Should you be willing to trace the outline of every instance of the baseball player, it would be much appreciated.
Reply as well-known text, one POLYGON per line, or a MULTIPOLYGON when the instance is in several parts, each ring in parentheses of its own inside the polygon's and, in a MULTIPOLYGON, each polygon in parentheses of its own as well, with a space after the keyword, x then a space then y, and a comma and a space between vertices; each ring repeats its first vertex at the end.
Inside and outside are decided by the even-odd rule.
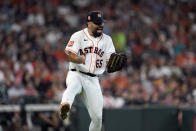
POLYGON ((89 131, 101 131, 102 121, 103 97, 100 86, 98 76, 104 72, 108 61, 111 55, 115 50, 111 37, 103 33, 104 22, 103 17, 103 13, 98 11, 93 11, 88 13, 87 18, 87 28, 74 33, 71 37, 65 49, 65 52, 68 56, 70 62, 69 69, 66 80, 67 87, 63 94, 62 99, 60 106, 60 115, 63 120, 66 119, 75 97, 77 94, 81 94, 84 100, 84 103, 87 109, 90 116, 91 120, 89 131))

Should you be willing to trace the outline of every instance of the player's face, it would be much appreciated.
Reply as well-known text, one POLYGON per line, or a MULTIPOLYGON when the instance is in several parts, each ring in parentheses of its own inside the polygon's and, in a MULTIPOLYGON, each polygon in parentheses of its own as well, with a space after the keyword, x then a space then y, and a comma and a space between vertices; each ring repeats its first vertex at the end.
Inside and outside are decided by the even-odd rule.
POLYGON ((101 36, 103 31, 104 23, 100 24, 102 25, 97 25, 92 22, 90 22, 89 27, 94 36, 97 37, 101 36))

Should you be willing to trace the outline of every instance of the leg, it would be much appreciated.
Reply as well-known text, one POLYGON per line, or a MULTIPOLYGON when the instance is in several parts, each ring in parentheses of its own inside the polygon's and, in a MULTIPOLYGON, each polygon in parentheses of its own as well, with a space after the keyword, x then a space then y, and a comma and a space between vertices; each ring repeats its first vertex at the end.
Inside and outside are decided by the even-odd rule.
POLYGON ((103 102, 103 96, 101 90, 101 86, 100 88, 99 82, 97 78, 93 78, 91 79, 86 79, 84 84, 84 82, 83 81, 83 86, 84 90, 82 96, 83 94, 84 102, 85 104, 89 113, 91 119, 90 128, 89 126, 89 131, 99 131, 101 130, 102 122, 102 118, 103 102))
POLYGON ((75 97, 77 94, 81 93, 82 89, 80 78, 78 73, 76 72, 69 71, 67 77, 66 81, 67 85, 67 87, 63 94, 63 95, 60 107, 60 114, 63 120, 67 118, 67 114, 71 107, 75 97))

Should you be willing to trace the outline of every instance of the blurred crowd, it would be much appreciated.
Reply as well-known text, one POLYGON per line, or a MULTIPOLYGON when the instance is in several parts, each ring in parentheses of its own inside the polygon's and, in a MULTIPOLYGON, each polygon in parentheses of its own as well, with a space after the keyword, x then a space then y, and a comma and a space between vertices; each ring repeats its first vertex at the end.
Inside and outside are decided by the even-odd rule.
POLYGON ((107 16, 113 21, 113 25, 111 29, 111 34, 117 51, 125 51, 129 57, 126 70, 113 74, 109 74, 105 76, 104 81, 102 81, 102 86, 104 90, 105 100, 105 107, 119 107, 133 105, 169 105, 181 107, 188 106, 192 106, 196 104, 196 1, 172 0, 165 1, 163 0, 143 0, 137 1, 131 0, 120 3, 115 3, 112 8, 105 11, 107 16))
POLYGON ((6 1, 0 0, 0 104, 42 103, 41 98, 47 98, 47 102, 54 103, 60 103, 62 94, 66 87, 65 81, 68 70, 68 62, 64 50, 69 39, 72 33, 86 27, 85 19, 88 11, 93 10, 101 10, 104 14, 105 22, 104 32, 112 37, 117 52, 125 52, 128 56, 128 61, 126 67, 121 71, 111 74, 105 73, 100 79, 103 90, 105 108, 141 105, 160 105, 191 106, 196 104, 196 0, 144 0, 100 0, 36 0, 32 1, 28 0, 10 0, 6 1))

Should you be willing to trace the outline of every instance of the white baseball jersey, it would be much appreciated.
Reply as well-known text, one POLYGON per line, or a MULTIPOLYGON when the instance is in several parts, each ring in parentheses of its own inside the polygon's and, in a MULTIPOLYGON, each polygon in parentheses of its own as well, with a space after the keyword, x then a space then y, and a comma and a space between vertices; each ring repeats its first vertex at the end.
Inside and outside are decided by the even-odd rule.
POLYGON ((79 56, 81 56, 85 54, 86 56, 85 64, 76 64, 72 62, 70 62, 69 68, 72 69, 76 69, 85 72, 87 72, 95 74, 102 74, 105 70, 106 65, 106 61, 108 61, 111 54, 115 52, 115 50, 111 37, 103 33, 101 36, 96 38, 90 35, 89 36, 88 29, 86 28, 84 29, 79 31, 75 33, 71 36, 70 40, 65 49, 65 51, 69 51, 79 56))

